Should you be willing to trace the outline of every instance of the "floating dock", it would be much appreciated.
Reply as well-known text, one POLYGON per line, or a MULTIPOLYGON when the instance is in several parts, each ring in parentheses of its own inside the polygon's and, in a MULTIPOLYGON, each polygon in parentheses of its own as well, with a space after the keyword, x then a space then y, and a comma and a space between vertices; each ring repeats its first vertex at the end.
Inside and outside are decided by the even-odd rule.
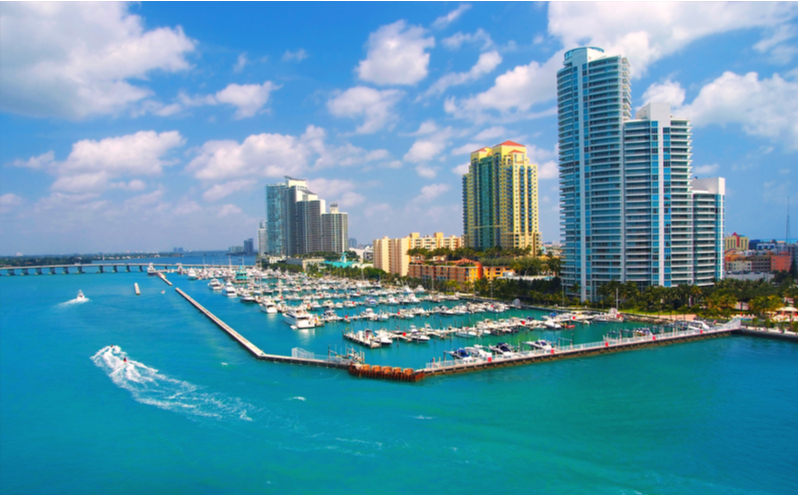
POLYGON ((156 275, 160 278, 167 284, 170 286, 174 285, 168 280, 164 274, 160 272, 156 272, 156 275))
POLYGON ((137 296, 140 295, 140 290, 138 284, 139 283, 134 283, 135 293, 137 296))

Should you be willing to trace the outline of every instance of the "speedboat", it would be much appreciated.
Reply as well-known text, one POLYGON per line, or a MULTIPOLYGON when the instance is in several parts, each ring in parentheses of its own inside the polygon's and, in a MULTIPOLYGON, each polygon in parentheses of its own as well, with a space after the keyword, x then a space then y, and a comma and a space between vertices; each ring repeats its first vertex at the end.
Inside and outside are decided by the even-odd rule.
POLYGON ((87 299, 80 289, 79 289, 76 299, 78 301, 84 301, 87 299))
POLYGON ((465 348, 460 348, 453 351, 449 351, 446 353, 450 355, 454 358, 464 361, 471 361, 475 359, 465 348))
POLYGON ((510 344, 506 343, 499 343, 488 348, 495 353, 504 356, 509 357, 514 355, 516 351, 510 344))
POLYGON ((422 342, 426 342, 430 341, 430 337, 427 335, 421 332, 417 331, 412 331, 408 336, 410 340, 418 343, 422 342))

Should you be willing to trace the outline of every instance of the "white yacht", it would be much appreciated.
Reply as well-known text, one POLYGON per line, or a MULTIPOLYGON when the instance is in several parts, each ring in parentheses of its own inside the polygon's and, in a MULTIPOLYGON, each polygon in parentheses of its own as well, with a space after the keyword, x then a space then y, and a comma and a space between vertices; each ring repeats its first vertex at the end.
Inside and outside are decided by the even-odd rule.
POLYGON ((304 310, 295 308, 291 308, 284 313, 284 321, 294 329, 304 329, 313 328, 315 325, 315 320, 313 315, 304 310))
POLYGON ((196 270, 195 272, 194 268, 189 268, 188 273, 187 271, 188 278, 189 280, 193 280, 197 279, 198 276, 196 270))
POLYGON ((545 340, 537 340, 539 341, 528 342, 524 342, 524 344, 530 346, 531 348, 546 351, 551 351, 553 348, 552 343, 545 340))
POLYGON ((264 313, 271 314, 277 314, 278 308, 274 301, 270 299, 266 299, 259 304, 260 308, 264 313))
POLYGON ((147 268, 147 275, 150 276, 155 276, 157 272, 152 263, 151 262, 147 268))
POLYGON ((218 279, 214 278, 209 282, 208 287, 212 290, 222 290, 224 286, 220 283, 218 279))
POLYGON ((227 282, 225 286, 225 293, 227 297, 237 297, 237 294, 236 290, 231 282, 227 282))

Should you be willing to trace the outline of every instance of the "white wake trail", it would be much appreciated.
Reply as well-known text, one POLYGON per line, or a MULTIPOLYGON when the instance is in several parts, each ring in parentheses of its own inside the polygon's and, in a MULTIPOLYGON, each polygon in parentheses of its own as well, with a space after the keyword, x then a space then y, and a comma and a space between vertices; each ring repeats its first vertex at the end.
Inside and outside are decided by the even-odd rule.
POLYGON ((185 381, 173 379, 144 364, 129 358, 118 345, 101 348, 91 359, 100 369, 104 370, 114 384, 130 392, 135 401, 163 409, 188 415, 212 418, 221 420, 234 419, 253 421, 246 413, 256 408, 236 398, 232 398, 219 393, 203 392, 200 387, 185 381))

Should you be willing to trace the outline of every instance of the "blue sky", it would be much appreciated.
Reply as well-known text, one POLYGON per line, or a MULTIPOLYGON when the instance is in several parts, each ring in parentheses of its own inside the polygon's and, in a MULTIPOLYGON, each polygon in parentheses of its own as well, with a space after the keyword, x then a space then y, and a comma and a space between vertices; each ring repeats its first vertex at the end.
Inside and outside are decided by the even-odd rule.
POLYGON ((310 179, 312 190, 350 214, 350 235, 363 243, 382 236, 403 236, 409 232, 462 234, 460 180, 471 150, 511 139, 526 145, 540 172, 540 226, 545 241, 559 240, 556 144, 555 76, 566 50, 587 44, 627 56, 633 69, 632 94, 636 109, 648 101, 670 101, 675 116, 691 118, 694 128, 693 168, 698 177, 721 176, 727 180, 726 231, 761 238, 784 237, 788 199, 792 216, 792 238, 797 236, 798 153, 797 148, 797 3, 447 3, 175 3, 131 4, 3 3, 0 19, 0 254, 191 249, 223 249, 254 236, 264 213, 264 187, 288 175, 310 179))

